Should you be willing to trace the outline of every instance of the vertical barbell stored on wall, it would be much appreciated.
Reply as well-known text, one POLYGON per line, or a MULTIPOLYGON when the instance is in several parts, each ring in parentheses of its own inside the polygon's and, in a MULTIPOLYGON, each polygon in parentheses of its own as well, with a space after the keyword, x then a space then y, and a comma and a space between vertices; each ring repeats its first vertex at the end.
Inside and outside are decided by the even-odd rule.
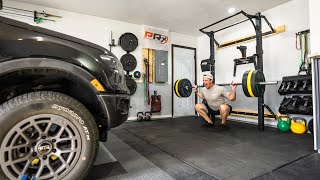
MULTIPOLYGON (((265 79, 264 74, 259 70, 247 70, 243 75, 242 79, 242 83, 233 83, 237 85, 242 85, 242 87, 244 94, 248 97, 260 97, 264 95, 266 85, 274 85, 279 83, 276 81, 272 81, 266 82, 265 79)), ((175 83, 173 88, 175 93, 178 97, 189 97, 192 93, 192 86, 191 82, 187 79, 178 79, 175 83)), ((222 86, 227 86, 231 84, 229 83, 226 83, 222 84, 216 84, 222 86)), ((200 87, 204 87, 202 86, 197 86, 200 87)))

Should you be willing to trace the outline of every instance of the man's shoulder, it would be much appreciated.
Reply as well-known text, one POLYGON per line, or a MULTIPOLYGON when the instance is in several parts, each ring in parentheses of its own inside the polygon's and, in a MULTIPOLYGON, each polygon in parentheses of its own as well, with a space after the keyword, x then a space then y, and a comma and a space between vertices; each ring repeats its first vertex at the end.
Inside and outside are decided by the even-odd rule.
POLYGON ((218 89, 227 89, 223 86, 222 86, 215 84, 213 87, 213 88, 218 89))
POLYGON ((226 92, 228 90, 223 86, 215 85, 216 87, 215 86, 215 91, 218 91, 222 93, 222 92, 226 92))

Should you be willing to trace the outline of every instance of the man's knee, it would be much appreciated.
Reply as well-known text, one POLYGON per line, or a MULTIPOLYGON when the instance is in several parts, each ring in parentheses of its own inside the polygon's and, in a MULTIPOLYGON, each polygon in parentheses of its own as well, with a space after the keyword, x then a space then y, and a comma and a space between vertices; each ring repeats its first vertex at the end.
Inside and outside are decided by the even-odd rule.
POLYGON ((230 111, 230 107, 228 105, 224 104, 220 106, 220 112, 223 113, 228 113, 228 115, 230 111))
POLYGON ((200 104, 196 104, 194 108, 195 108, 196 111, 200 111, 199 110, 201 106, 200 104))
POLYGON ((201 110, 205 110, 203 108, 203 104, 199 103, 195 105, 195 109, 197 112, 201 110))

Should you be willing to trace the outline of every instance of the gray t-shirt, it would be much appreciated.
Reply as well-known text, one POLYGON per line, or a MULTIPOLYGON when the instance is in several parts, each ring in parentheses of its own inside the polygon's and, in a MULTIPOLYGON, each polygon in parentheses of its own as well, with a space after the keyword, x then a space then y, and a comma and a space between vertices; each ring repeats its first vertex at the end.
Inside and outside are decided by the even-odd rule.
POLYGON ((218 110, 219 108, 222 104, 226 104, 226 99, 229 95, 229 92, 223 87, 216 85, 215 85, 209 89, 205 88, 205 87, 200 90, 202 91, 200 91, 203 95, 209 106, 212 110, 218 110))

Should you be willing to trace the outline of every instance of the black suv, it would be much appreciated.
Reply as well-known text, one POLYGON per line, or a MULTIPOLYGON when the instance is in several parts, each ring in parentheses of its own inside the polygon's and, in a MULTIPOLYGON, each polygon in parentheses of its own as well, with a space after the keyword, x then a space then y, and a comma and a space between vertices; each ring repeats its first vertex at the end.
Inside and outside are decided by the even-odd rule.
POLYGON ((121 124, 127 120, 130 102, 129 91, 126 85, 123 68, 119 60, 109 51, 92 43, 59 33, 6 18, 0 16, 0 133, 0 179, 67 179, 83 179, 87 174, 94 161, 98 151, 99 141, 106 141, 108 130, 121 124))

